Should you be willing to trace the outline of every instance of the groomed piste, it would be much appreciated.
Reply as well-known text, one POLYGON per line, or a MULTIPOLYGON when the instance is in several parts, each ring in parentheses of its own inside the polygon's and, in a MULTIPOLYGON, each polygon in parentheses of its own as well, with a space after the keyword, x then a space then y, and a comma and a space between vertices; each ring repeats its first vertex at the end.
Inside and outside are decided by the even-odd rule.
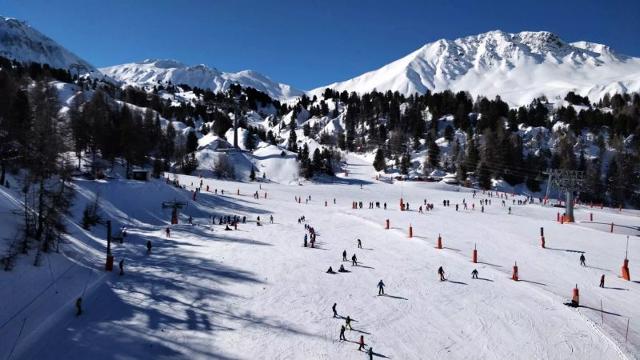
MULTIPOLYGON (((366 359, 596 359, 636 359, 640 353, 640 280, 639 211, 577 206, 575 224, 557 222, 559 208, 526 202, 523 196, 461 188, 439 183, 381 181, 369 163, 355 156, 347 156, 347 172, 328 182, 287 185, 268 182, 234 182, 172 174, 147 182, 125 180, 75 181, 76 201, 70 219, 69 233, 56 252, 41 255, 40 266, 33 266, 35 251, 17 258, 12 271, 0 272, 0 359, 366 359), (78 225, 84 207, 100 193, 102 218, 112 220, 114 271, 105 271, 106 228, 100 224, 87 232, 78 225), (177 211, 177 224, 171 225, 171 208, 161 203, 184 203, 177 211), (343 340, 338 337, 347 317, 352 320, 343 340), (629 281, 621 278, 624 259, 628 260, 629 281), (579 292, 579 302, 570 306, 576 286, 579 292), (304 246, 312 227, 315 241, 304 246), (126 227, 126 236, 119 242, 120 228, 126 227), (379 295, 379 280, 384 281, 384 295, 379 295), (77 316, 77 298, 81 297, 81 315, 77 316), (358 351, 361 335, 366 346, 358 351), (123 276, 117 267, 123 259, 123 276), (437 273, 442 266, 444 282, 437 273)), ((19 223, 20 191, 0 188, 0 237, 12 238, 19 223)))

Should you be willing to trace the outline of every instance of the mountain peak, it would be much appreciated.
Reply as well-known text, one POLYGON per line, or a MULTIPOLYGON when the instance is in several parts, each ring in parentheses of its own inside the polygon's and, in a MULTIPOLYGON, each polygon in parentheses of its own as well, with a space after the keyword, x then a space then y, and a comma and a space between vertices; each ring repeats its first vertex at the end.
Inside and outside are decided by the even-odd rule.
POLYGON ((0 56, 6 57, 20 62, 27 63, 33 62, 37 63, 48 64, 52 67, 66 69, 75 68, 79 65, 89 72, 96 71, 93 66, 29 25, 24 21, 9 17, 0 16, 0 56))
POLYGON ((619 90, 632 91, 640 90, 640 59, 615 54, 608 46, 584 41, 569 43, 556 34, 546 31, 525 31, 511 33, 500 30, 494 30, 483 33, 459 38, 454 40, 442 39, 427 44, 406 56, 373 71, 368 72, 352 79, 311 90, 310 94, 320 94, 327 87, 340 91, 370 92, 375 89, 379 91, 398 91, 406 95, 447 90, 458 91, 468 91, 474 96, 492 97, 499 95, 512 105, 525 105, 535 98, 544 95, 551 99, 562 99, 569 90, 594 99, 619 90))
POLYGON ((170 59, 146 59, 136 64, 138 64, 151 65, 160 68, 182 68, 186 67, 186 65, 176 60, 170 59))

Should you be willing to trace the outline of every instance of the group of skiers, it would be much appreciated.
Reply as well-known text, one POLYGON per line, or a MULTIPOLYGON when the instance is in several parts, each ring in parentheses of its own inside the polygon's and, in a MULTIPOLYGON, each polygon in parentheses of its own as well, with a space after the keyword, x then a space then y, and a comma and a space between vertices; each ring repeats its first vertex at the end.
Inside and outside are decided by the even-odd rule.
MULTIPOLYGON (((339 341, 348 341, 345 335, 347 328, 351 331, 353 329, 351 324, 352 320, 348 314, 344 319, 346 324, 341 325, 340 330, 339 337, 339 341)), ((364 335, 360 335, 358 343, 358 351, 364 351, 366 344, 364 340, 364 335)), ((334 318, 340 318, 336 308, 338 303, 334 303, 332 307, 333 315, 334 318)), ((370 345, 366 352, 370 360, 373 359, 374 351, 373 353, 373 349, 370 345)), ((382 280, 379 282, 382 283, 382 280)))
MULTIPOLYGON (((374 209, 378 208, 378 210, 381 206, 381 203, 378 201, 369 201, 368 204, 368 209, 374 209)), ((362 201, 352 201, 352 209, 362 209, 364 205, 362 201)), ((388 209, 387 208, 387 204, 386 202, 382 204, 384 210, 388 209)))
MULTIPOLYGON (((297 196, 294 196, 294 199, 296 203, 300 203, 301 201, 301 197, 297 196)), ((305 199, 305 204, 308 204, 309 201, 311 201, 311 195, 308 195, 305 199)), ((335 202, 335 199, 334 200, 335 202)))
POLYGON ((315 248, 316 236, 316 232, 314 228, 309 225, 305 223, 304 226, 306 231, 307 231, 304 236, 303 246, 306 247, 308 246, 308 241, 309 239, 310 246, 311 248, 315 248))
MULTIPOLYGON (((238 223, 246 223, 246 215, 241 218, 237 215, 227 215, 225 216, 220 216, 217 218, 218 220, 218 225, 229 225, 233 226, 238 223)), ((211 215, 211 221, 212 225, 215 225, 216 221, 216 216, 215 215, 211 215)))

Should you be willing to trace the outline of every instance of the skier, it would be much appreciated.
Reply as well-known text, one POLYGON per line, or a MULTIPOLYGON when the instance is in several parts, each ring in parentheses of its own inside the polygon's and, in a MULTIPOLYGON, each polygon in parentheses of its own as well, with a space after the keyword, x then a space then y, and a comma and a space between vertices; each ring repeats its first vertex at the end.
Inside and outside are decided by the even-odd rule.
POLYGON ((343 261, 348 261, 347 257, 347 253, 345 249, 342 254, 343 258, 343 261))
POLYGON ((384 287, 385 285, 381 279, 377 285, 379 290, 378 295, 384 295, 384 287))
POLYGON ((270 223, 273 224, 274 223, 273 216, 274 215, 270 215, 270 223))
POLYGON ((119 267, 120 271, 119 275, 124 275, 124 259, 121 259, 119 263, 119 267))
POLYGON ((357 258, 355 254, 354 254, 351 259, 352 259, 352 266, 357 266, 357 258))
POLYGON ((371 346, 368 351, 369 360, 373 360, 373 351, 371 346))
POLYGON ((606 275, 602 274, 600 280, 600 282, 599 287, 603 288, 605 287, 604 283, 605 285, 605 276, 606 275))
POLYGON ((387 208, 387 204, 385 201, 384 206, 384 210, 388 209, 387 208))
POLYGON ((345 331, 346 329, 344 325, 341 325, 340 332, 340 341, 347 341, 346 337, 345 336, 345 331))
POLYGON ((357 239, 357 247, 361 249, 362 248, 362 244, 361 239, 357 239))
POLYGON ((76 316, 80 316, 82 313, 82 297, 78 297, 75 304, 76 308, 76 316))
POLYGON ((351 320, 351 319, 349 315, 348 315, 345 320, 345 327, 348 327, 350 331, 351 329, 352 331, 351 320))
POLYGON ((305 234, 303 246, 306 247, 307 247, 307 238, 306 234, 305 234))
POLYGON ((170 237, 170 229, 168 226, 165 231, 166 236, 167 238, 170 237))
POLYGON ((334 303, 332 307, 333 315, 334 318, 339 316, 338 315, 336 308, 337 307, 337 303, 334 303))
POLYGON ((478 273, 477 269, 474 269, 471 274, 472 274, 472 279, 478 279, 478 273))
POLYGON ((227 231, 231 231, 232 230, 227 223, 225 226, 225 229, 223 230, 227 231))
POLYGON ((193 225, 192 220, 193 220, 192 216, 189 216, 188 221, 189 224, 193 225))
POLYGON ((146 244, 147 249, 147 253, 148 255, 151 251, 152 247, 151 241, 149 239, 146 244))
POLYGON ((362 351, 363 350, 365 345, 364 340, 363 334, 362 336, 361 334, 360 338, 358 351, 362 351))
POLYGON ((347 272, 343 265, 341 264, 339 269, 340 270, 338 271, 342 273, 347 272))
POLYGON ((581 254, 580 259, 580 265, 585 266, 586 266, 586 259, 584 255, 585 254, 581 254))
POLYGON ((439 271, 437 271, 440 276, 440 281, 444 281, 446 280, 445 275, 445 273, 441 265, 438 270, 439 271))
POLYGON ((325 272, 331 274, 335 274, 335 273, 332 268, 331 265, 328 270, 325 272))

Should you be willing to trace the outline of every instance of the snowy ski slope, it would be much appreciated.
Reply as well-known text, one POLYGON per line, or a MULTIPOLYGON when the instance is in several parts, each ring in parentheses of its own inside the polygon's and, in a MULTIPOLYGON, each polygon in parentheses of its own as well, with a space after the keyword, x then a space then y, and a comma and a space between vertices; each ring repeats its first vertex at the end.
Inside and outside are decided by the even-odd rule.
MULTIPOLYGON (((374 170, 365 161, 349 156, 349 175, 332 183, 293 185, 224 182, 204 178, 211 191, 218 188, 218 195, 203 191, 193 203, 189 189, 200 182, 197 177, 178 176, 186 191, 158 181, 147 183, 119 180, 108 182, 77 181, 76 223, 86 202, 100 191, 104 215, 129 228, 124 244, 114 243, 115 260, 125 259, 125 276, 103 272, 106 232, 101 226, 86 234, 78 225, 70 227, 71 235, 58 254, 46 255, 40 267, 32 267, 33 253, 22 257, 13 271, 0 273, 0 358, 22 359, 365 359, 356 342, 361 334, 379 359, 635 359, 640 353, 640 282, 619 279, 627 235, 631 235, 629 256, 632 280, 640 276, 638 230, 617 228, 611 235, 608 225, 582 222, 593 212, 595 222, 638 225, 640 212, 591 209, 577 209, 578 224, 560 225, 555 220, 557 209, 538 205, 512 206, 511 216, 495 196, 483 214, 470 191, 433 183, 390 183, 374 180, 374 170), (175 199, 189 203, 167 239, 164 232, 171 215, 159 203, 175 199), (211 215, 247 215, 248 223, 239 225, 238 231, 224 231, 224 226, 210 226, 211 215), (318 233, 317 249, 303 248, 304 226, 296 221, 303 214, 318 233), (336 301, 338 314, 356 319, 345 343, 337 340, 342 319, 332 317, 331 306, 336 301), (349 273, 326 274, 327 267, 339 268, 342 250, 356 254, 362 266, 344 264, 349 273), (583 307, 575 309, 564 305, 577 283, 583 307), (84 292, 84 315, 75 317, 74 300, 84 292), (424 199, 435 204, 435 210, 421 215, 417 209, 424 199), (463 200, 475 203, 475 210, 455 211, 455 205, 463 200), (388 209, 367 209, 369 201, 387 202, 388 209), (539 227, 545 228, 547 250, 539 247, 539 227), (388 296, 377 296, 376 283, 383 279, 388 296), (509 279, 515 260, 519 267, 520 282, 509 279), (440 283, 435 270, 442 265, 449 280, 440 283), (399 197, 410 203, 411 211, 399 212, 399 197), (477 245, 479 264, 470 262, 473 245, 477 245), (154 243, 151 255, 144 254, 147 239, 154 243), (442 234, 444 249, 435 249, 437 235, 442 234), (579 266, 580 251, 585 253, 588 267, 579 266), (351 201, 363 201, 363 209, 352 210, 351 201), (599 277, 606 274, 606 289, 598 288, 599 277), (477 267, 481 279, 472 280, 470 272, 477 267), (362 239, 364 249, 356 249, 356 238, 362 239), (631 318, 627 342, 625 338, 627 318, 631 318), (384 219, 390 219, 391 230, 384 230, 384 219), (414 238, 407 238, 409 224, 413 227, 414 238), (451 207, 442 207, 442 199, 450 199, 451 207), (296 196, 304 197, 300 204, 293 201, 296 196), (185 224, 190 215, 196 225, 185 224), (255 225, 259 215, 264 226, 255 225), (251 196, 258 189, 260 200, 251 196)), ((11 191, 2 191, 2 224, 7 224, 9 200, 19 196, 11 191)), ((0 235, 8 235, 4 225, 0 235)))

